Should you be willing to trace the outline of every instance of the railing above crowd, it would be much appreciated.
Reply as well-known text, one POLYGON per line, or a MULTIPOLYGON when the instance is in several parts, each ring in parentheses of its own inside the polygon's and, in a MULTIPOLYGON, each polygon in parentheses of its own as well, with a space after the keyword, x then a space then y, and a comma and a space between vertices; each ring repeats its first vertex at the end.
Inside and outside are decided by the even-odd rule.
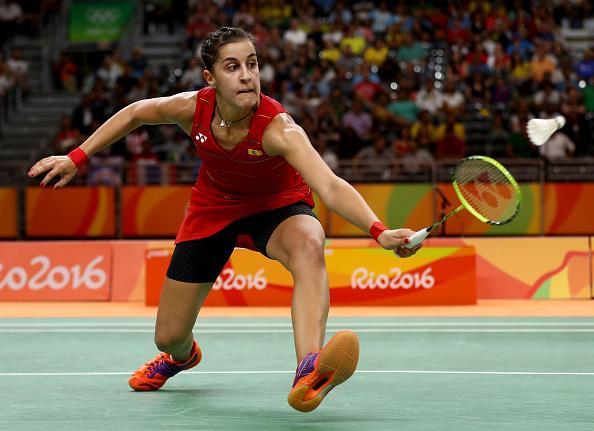
MULTIPOLYGON (((102 186, 143 185, 190 185, 195 183, 200 167, 200 162, 183 163, 151 162, 126 163, 120 160, 94 163, 92 158, 88 168, 73 179, 70 185, 102 186)), ((434 184, 450 181, 457 160, 449 159, 424 164, 412 165, 402 161, 378 162, 362 161, 356 165, 352 160, 340 160, 335 170, 336 174, 350 183, 419 183, 434 184)), ((594 182, 594 158, 576 158, 567 160, 549 161, 542 159, 498 159, 520 183, 571 182, 594 182)), ((19 186, 33 186, 41 181, 42 177, 31 179, 25 175, 30 165, 25 163, 1 162, 0 167, 0 187, 19 186)))

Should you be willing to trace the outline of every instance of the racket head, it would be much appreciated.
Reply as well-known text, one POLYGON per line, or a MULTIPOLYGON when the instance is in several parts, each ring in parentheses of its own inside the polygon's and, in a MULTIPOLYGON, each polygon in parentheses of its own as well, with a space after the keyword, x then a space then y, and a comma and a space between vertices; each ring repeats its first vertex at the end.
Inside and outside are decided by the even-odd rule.
POLYGON ((519 212, 522 195, 519 186, 507 169, 494 159, 484 156, 471 156, 460 161, 456 166, 452 178, 454 189, 463 206, 472 214, 482 222, 494 225, 501 225, 511 222, 519 212))

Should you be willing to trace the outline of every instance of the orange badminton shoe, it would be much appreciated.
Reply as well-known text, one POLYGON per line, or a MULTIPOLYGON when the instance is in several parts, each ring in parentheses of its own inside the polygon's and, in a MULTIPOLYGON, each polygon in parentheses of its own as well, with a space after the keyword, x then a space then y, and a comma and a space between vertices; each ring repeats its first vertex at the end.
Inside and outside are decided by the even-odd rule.
POLYGON ((189 357, 185 362, 180 362, 173 360, 169 354, 161 353, 151 360, 147 362, 133 373, 128 381, 130 387, 136 391, 147 391, 156 390, 162 387, 169 378, 184 370, 192 368, 198 364, 202 358, 201 350, 195 340, 189 357))
POLYGON ((325 396, 336 386, 347 380, 354 372, 358 363, 359 349, 359 341, 357 335, 349 331, 343 331, 336 333, 321 351, 309 353, 300 363, 297 369, 293 385, 288 397, 288 403, 297 410, 303 412, 308 412, 317 408, 325 396))

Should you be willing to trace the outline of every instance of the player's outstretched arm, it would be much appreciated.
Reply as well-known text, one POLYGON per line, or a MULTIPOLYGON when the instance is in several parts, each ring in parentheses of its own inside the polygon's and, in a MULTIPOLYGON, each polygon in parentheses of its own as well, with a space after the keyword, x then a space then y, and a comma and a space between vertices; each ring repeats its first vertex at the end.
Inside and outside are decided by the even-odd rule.
POLYGON ((78 170, 77 166, 85 162, 90 156, 114 143, 142 124, 177 124, 189 133, 195 106, 195 92, 188 92, 167 97, 155 98, 138 101, 120 110, 110 118, 100 127, 78 148, 68 156, 50 156, 39 161, 29 169, 28 176, 33 177, 46 173, 40 185, 44 188, 55 176, 60 178, 53 188, 60 188, 67 184, 76 174, 78 170))
MULTIPOLYGON (((365 232, 370 232, 370 228, 379 220, 360 194, 348 183, 333 173, 312 146, 304 130, 294 122, 288 114, 280 114, 268 125, 263 138, 263 146, 268 155, 281 155, 301 174, 308 185, 317 193, 320 198, 328 207, 365 232)), ((386 249, 393 250, 401 257, 407 257, 415 254, 419 247, 409 249, 402 247, 414 232, 409 229, 386 229, 377 236, 378 243, 386 249)))

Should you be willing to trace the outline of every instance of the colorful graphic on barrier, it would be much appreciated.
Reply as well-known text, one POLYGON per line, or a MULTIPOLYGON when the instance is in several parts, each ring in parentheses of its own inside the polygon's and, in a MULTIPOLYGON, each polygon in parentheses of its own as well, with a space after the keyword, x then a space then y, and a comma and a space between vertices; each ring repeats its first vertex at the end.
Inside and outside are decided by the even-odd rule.
POLYGON ((115 224, 114 189, 107 187, 71 187, 55 190, 51 188, 27 187, 26 192, 26 233, 30 237, 115 237, 115 224))
MULTIPOLYGON (((594 184, 573 184, 545 184, 544 192, 539 184, 521 184, 523 198, 519 215, 510 223, 502 226, 493 226, 482 223, 464 211, 447 221, 446 232, 448 236, 467 235, 504 236, 508 235, 571 234, 594 234, 594 218, 589 216, 589 210, 594 197, 594 184)), ((32 237, 115 236, 115 221, 114 190, 109 188, 71 187, 56 191, 29 187, 26 192, 26 217, 27 235, 32 237)), ((127 186, 122 188, 122 224, 124 237, 174 237, 183 218, 191 190, 190 186, 139 187, 127 186)), ((406 226, 415 229, 427 226, 443 214, 442 199, 429 184, 359 184, 355 186, 368 202, 376 214, 390 227, 406 226)), ((331 211, 316 198, 316 212, 329 237, 365 237, 366 234, 331 211)), ((451 203, 446 212, 459 203, 450 183, 441 183, 439 188, 451 203)), ((0 193, 0 203, 17 217, 17 200, 0 193)), ((5 222, 10 233, 17 226, 3 221, 0 225, 0 233, 5 222)))
MULTIPOLYGON (((418 259, 396 259, 391 252, 378 248, 326 248, 326 264, 329 276, 331 303, 335 305, 361 306, 416 305, 463 305, 476 303, 475 260, 473 247, 428 247, 418 259)), ((290 306, 293 289, 293 282, 290 274, 279 263, 247 250, 237 248, 215 283, 205 305, 210 306, 290 306)), ((171 255, 171 248, 147 250, 146 276, 147 290, 146 305, 157 305, 163 278, 171 255)))
POLYGON ((544 189, 544 230, 546 234, 569 234, 594 233, 594 218, 592 215, 592 204, 594 201, 594 184, 589 183, 573 184, 545 184, 544 189))
POLYGON ((122 188, 123 235, 127 237, 142 236, 175 236, 184 216, 191 192, 191 187, 185 186, 169 186, 165 187, 153 186, 142 187, 126 186, 122 188))
MULTIPOLYGON (((592 252, 589 237, 557 238, 524 238, 499 237, 493 238, 449 239, 429 239, 426 247, 412 259, 399 259, 380 249, 370 239, 334 239, 327 242, 326 251, 333 303, 341 303, 356 291, 359 305, 389 305, 393 297, 402 305, 411 291, 422 291, 443 275, 456 286, 457 265, 449 266, 449 260, 458 259, 455 250, 470 246, 475 248, 476 286, 478 299, 587 299, 592 297, 592 252), (450 248, 446 257, 435 256, 435 250, 450 248), (429 270, 429 258, 440 262, 429 270), (440 269, 443 261, 445 272, 440 269)), ((0 300, 90 300, 145 301, 145 280, 152 280, 153 290, 158 291, 163 281, 165 270, 173 244, 173 240, 153 241, 133 241, 53 242, 29 243, 0 242, 0 300), (145 262, 148 250, 168 250, 160 265, 146 267, 148 272, 156 270, 145 279, 145 262), (95 291, 76 283, 89 278, 93 282, 102 272, 110 282, 111 296, 105 286, 95 291)), ((278 300, 289 300, 292 283, 290 275, 277 263, 250 251, 237 249, 214 290, 224 292, 216 295, 219 306, 228 300, 241 303, 243 290, 259 291, 264 277, 272 287, 265 292, 278 300)))
POLYGON ((12 243, 2 242, 0 246, 0 300, 29 301, 66 301, 109 300, 110 294, 111 246, 110 242, 40 242, 12 243))
MULTIPOLYGON (((433 190, 430 185, 420 184, 399 185, 387 184, 359 184, 354 186, 365 199, 373 211, 390 227, 400 227, 404 226, 421 228, 433 224, 433 190)), ((340 237, 351 236, 360 237, 367 236, 367 234, 351 224, 335 213, 331 213, 329 226, 327 230, 328 236, 336 236, 340 237)))
POLYGON ((509 238, 438 239, 429 240, 427 244, 440 245, 467 245, 475 247, 477 258, 477 282, 478 298, 486 299, 591 299, 590 248, 588 237, 561 238, 509 238))
POLYGON ((0 218, 0 238, 16 238, 18 234, 17 220, 18 204, 17 190, 15 188, 1 187, 0 190, 0 207, 2 216, 0 218))

